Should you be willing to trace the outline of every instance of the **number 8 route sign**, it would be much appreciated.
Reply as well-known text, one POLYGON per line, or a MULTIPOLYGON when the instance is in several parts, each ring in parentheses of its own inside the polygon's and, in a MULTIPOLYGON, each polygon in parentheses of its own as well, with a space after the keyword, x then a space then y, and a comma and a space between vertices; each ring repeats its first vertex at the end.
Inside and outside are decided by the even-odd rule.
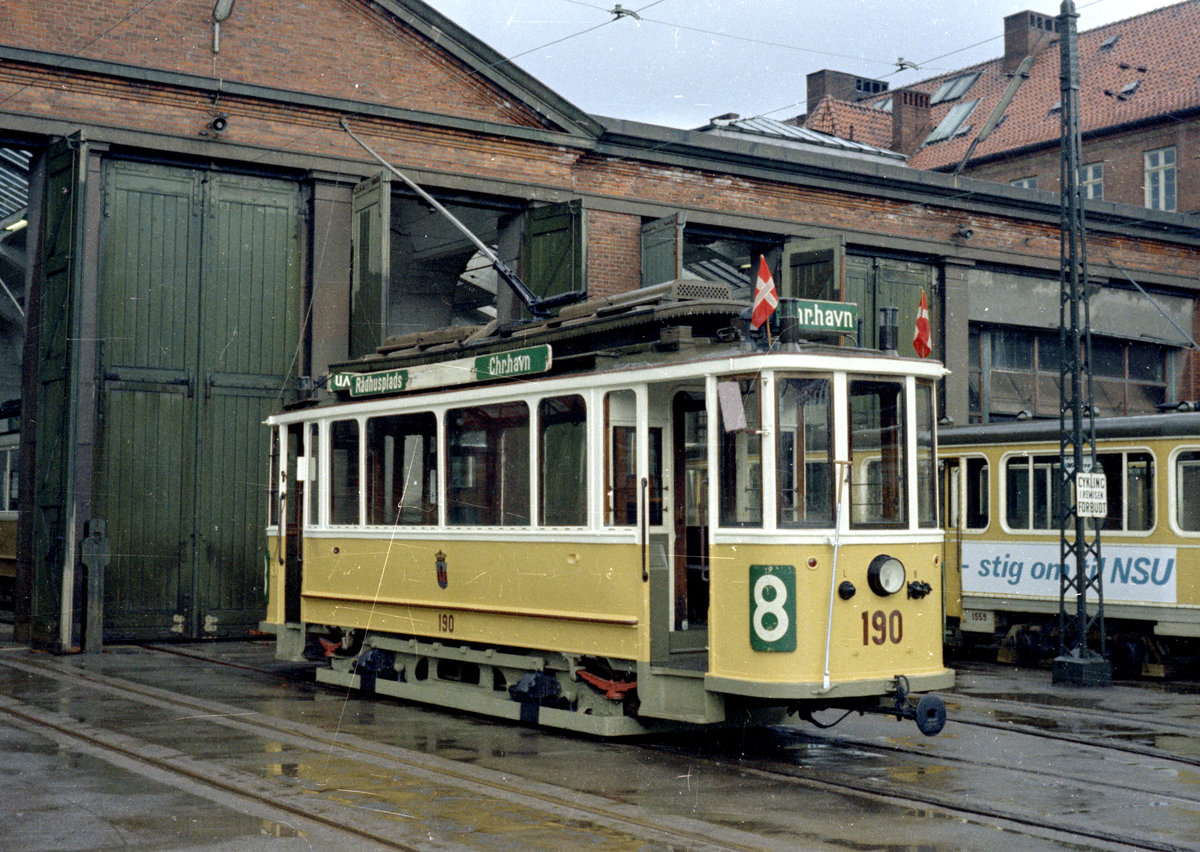
POLYGON ((796 650, 795 567, 790 565, 751 565, 749 579, 750 646, 753 650, 769 652, 792 652, 796 650))

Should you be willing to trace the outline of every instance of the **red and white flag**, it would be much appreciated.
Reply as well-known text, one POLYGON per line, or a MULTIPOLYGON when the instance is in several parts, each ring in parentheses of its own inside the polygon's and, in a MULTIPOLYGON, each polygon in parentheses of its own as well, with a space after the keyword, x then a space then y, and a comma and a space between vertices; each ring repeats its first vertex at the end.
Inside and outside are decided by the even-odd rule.
POLYGON ((923 358, 928 357, 932 351, 931 338, 931 331, 928 308, 925 291, 922 290, 916 319, 913 346, 918 355, 923 358))
POLYGON ((760 264, 755 287, 751 320, 751 328, 756 329, 766 322, 778 305, 778 297, 770 270, 766 262, 765 257, 760 255, 760 264))

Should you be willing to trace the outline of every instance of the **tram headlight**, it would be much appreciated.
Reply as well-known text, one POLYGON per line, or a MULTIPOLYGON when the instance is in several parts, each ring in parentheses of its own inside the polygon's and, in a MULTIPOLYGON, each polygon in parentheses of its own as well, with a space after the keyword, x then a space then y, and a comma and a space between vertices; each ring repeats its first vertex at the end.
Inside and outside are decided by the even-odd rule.
POLYGON ((878 596, 887 596, 897 593, 904 587, 906 576, 905 567, 899 559, 881 553, 871 561, 867 571, 868 585, 878 596))

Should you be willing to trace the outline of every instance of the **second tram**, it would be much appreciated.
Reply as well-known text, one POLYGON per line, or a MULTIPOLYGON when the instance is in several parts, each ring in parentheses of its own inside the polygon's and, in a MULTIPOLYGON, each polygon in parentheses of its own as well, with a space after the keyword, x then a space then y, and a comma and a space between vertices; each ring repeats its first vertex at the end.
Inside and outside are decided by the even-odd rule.
MULTIPOLYGON (((1001 660, 1034 662, 1058 653, 1057 616, 1059 609, 1060 548, 1056 478, 1062 477, 1058 420, 1014 422, 939 430, 946 539, 948 637, 952 643, 998 644, 1001 660)), ((1105 473, 1108 512, 1100 523, 1102 588, 1108 647, 1116 673, 1162 675, 1168 662, 1194 658, 1200 636, 1200 412, 1172 413, 1095 419, 1096 452, 1092 470, 1105 473)))

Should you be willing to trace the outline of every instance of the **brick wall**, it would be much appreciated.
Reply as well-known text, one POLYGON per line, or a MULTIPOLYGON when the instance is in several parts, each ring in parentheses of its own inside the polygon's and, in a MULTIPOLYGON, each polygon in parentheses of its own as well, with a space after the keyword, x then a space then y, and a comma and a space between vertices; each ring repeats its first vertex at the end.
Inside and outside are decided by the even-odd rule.
POLYGON ((0 42, 30 49, 220 79, 436 112, 534 126, 547 126, 535 112, 491 86, 443 51, 406 28, 375 4, 358 0, 247 0, 235 3, 231 16, 220 25, 219 53, 213 53, 213 0, 185 0, 148 4, 141 0, 41 0, 31 3, 0 3, 0 42))
MULTIPOLYGON (((239 3, 223 28, 220 55, 211 52, 211 0, 182 0, 156 8, 156 16, 131 13, 129 3, 95 4, 63 0, 55 4, 5 4, 0 7, 0 41, 20 40, 22 46, 150 65, 209 76, 234 71, 246 82, 367 100, 387 98, 389 102, 492 121, 533 121, 534 110, 508 102, 508 96, 466 76, 462 68, 363 0, 312 0, 304 4, 273 0, 239 3)), ((756 180, 712 171, 605 157, 585 149, 398 120, 352 118, 355 130, 397 167, 502 180, 516 187, 533 184, 546 190, 788 222, 793 232, 808 224, 948 243, 961 224, 974 230, 971 249, 994 249, 1058 262, 1058 233, 1055 227, 997 215, 968 215, 960 210, 869 194, 756 180)), ((339 127, 337 113, 264 99, 223 96, 217 106, 230 120, 223 136, 204 135, 215 106, 205 92, 8 62, 0 63, 0 102, 3 112, 101 129, 138 130, 210 146, 209 157, 220 160, 231 142, 262 151, 251 163, 287 152, 301 157, 344 158, 361 162, 369 159, 339 127)), ((592 293, 607 294, 639 286, 639 217, 592 212, 591 219, 592 293)), ((1183 245, 1096 236, 1090 242, 1091 257, 1110 258, 1127 268, 1194 274, 1200 251, 1183 245)), ((1115 162, 1133 169, 1140 190, 1140 153, 1115 162)), ((1180 199, 1194 197, 1193 183, 1181 174, 1180 199)), ((1182 173, 1194 148, 1181 148, 1179 160, 1182 173)), ((1191 125, 1174 132, 1191 145, 1191 125)), ((1113 193, 1122 185, 1114 164, 1113 193)))
POLYGON ((640 286, 641 266, 640 242, 642 221, 641 217, 594 210, 588 210, 587 215, 588 290, 590 298, 601 299, 635 289, 640 286))
MULTIPOLYGON (((1082 165, 1098 162, 1104 162, 1104 199, 1140 207, 1144 206, 1144 152, 1170 146, 1176 147, 1176 212, 1193 213, 1200 212, 1200 175, 1196 166, 1200 153, 1200 119, 1190 119, 1108 136, 1085 139, 1082 144, 1082 165)), ((1033 175, 1037 176, 1039 189, 1057 192, 1060 186, 1060 170, 1058 150, 1054 149, 965 170, 969 176, 1003 183, 1033 175)))

